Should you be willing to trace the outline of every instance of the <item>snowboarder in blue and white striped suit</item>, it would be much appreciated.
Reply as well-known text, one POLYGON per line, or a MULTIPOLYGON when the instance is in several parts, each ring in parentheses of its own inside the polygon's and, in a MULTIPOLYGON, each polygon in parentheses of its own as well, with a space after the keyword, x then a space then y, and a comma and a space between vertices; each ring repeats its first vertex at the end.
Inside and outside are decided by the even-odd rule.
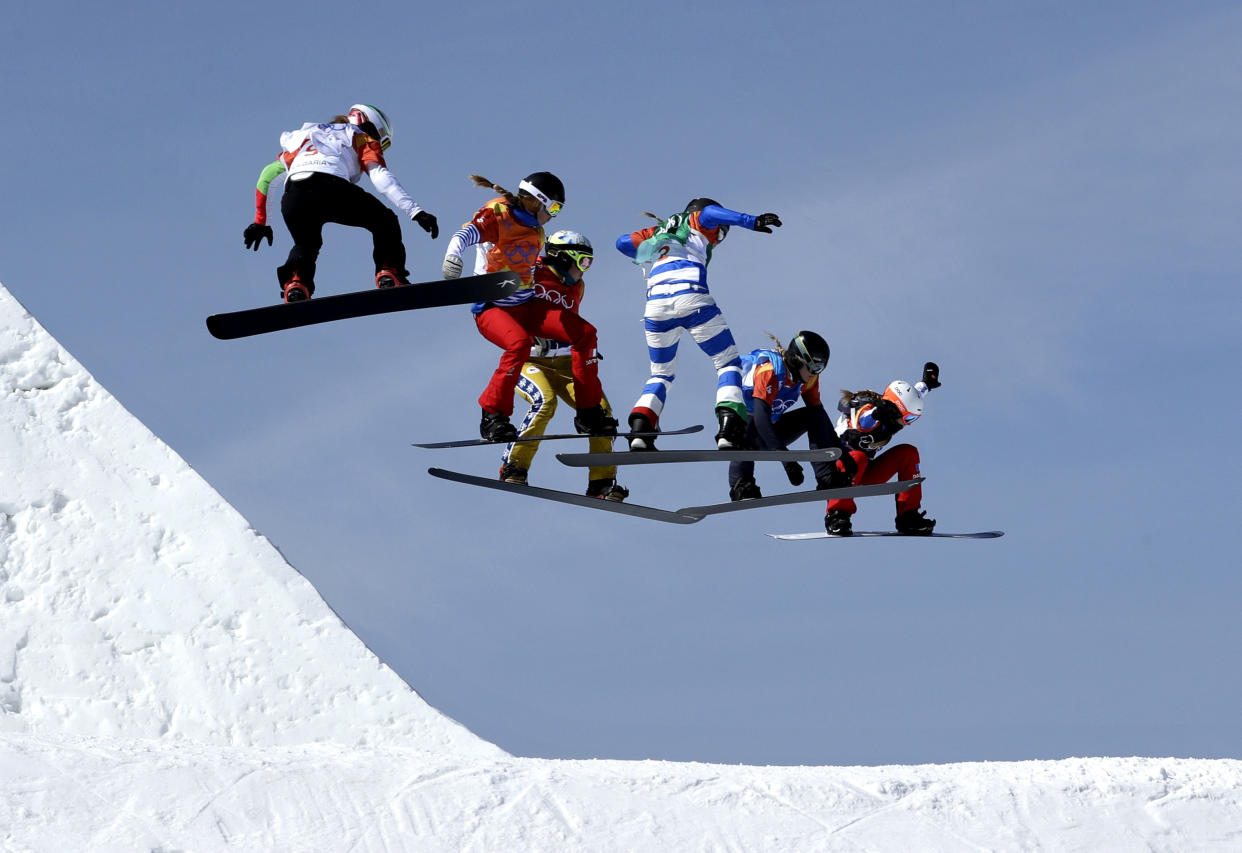
MULTIPOLYGON (((743 445, 748 416, 742 394, 740 355, 728 324, 708 290, 706 270, 714 248, 722 242, 732 225, 768 234, 782 223, 775 213, 752 215, 731 210, 707 198, 697 198, 688 203, 683 212, 665 219, 647 213, 660 224, 623 235, 616 241, 617 249, 644 267, 647 285, 644 324, 652 372, 627 421, 632 432, 658 431, 659 418, 674 377, 678 343, 683 332, 688 332, 701 349, 712 359, 717 371, 715 410, 719 426, 716 441, 719 449, 737 448, 743 445)), ((630 438, 630 450, 655 450, 652 438, 630 438)))

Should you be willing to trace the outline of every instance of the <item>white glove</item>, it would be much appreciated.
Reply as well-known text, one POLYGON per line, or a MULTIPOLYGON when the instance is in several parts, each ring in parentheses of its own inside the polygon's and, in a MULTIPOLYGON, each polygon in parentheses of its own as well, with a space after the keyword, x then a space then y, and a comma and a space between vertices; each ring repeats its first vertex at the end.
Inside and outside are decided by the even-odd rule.
POLYGON ((442 266, 442 274, 444 279, 450 280, 459 278, 461 276, 463 264, 462 258, 459 255, 449 254, 445 256, 442 266))

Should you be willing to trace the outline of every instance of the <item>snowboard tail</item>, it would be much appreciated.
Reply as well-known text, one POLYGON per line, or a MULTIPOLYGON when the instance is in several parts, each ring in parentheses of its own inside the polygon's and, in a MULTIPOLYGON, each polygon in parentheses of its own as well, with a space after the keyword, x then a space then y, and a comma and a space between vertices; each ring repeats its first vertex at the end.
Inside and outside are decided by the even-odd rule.
POLYGON ((695 524, 700 518, 652 507, 591 497, 581 494, 533 486, 508 483, 497 479, 477 476, 433 467, 428 469, 428 473, 438 478, 572 505, 676 524, 695 524))

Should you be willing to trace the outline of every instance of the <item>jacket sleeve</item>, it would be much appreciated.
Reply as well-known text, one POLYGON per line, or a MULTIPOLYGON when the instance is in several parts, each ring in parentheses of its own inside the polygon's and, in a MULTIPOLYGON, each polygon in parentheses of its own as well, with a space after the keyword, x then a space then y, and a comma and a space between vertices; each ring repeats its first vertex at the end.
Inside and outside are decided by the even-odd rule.
POLYGON ((392 204, 403 212, 407 217, 411 218, 421 211, 422 209, 405 190, 394 175, 383 165, 371 165, 367 170, 367 174, 378 191, 385 195, 392 204))
POLYGON ((742 227, 753 231, 756 221, 756 216, 739 212, 717 205, 708 205, 699 212, 699 221, 702 226, 709 229, 716 228, 722 225, 742 227))
POLYGON ((277 159, 263 169, 256 185, 255 196, 255 224, 265 225, 267 221, 266 211, 268 191, 273 180, 286 171, 286 166, 282 159, 277 159))
POLYGON ((768 401, 756 396, 753 400, 752 421, 758 437, 759 450, 788 450, 777 434, 772 421, 772 412, 768 401))
POLYGON ((623 254, 633 259, 637 256, 638 247, 655 233, 657 229, 654 226, 624 234, 617 238, 616 243, 617 249, 623 254))

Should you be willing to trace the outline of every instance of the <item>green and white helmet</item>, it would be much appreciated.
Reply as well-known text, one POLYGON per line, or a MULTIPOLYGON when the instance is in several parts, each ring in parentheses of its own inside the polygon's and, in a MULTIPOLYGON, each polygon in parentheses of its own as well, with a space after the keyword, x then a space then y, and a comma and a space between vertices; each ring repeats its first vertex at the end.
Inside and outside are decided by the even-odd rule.
POLYGON ((578 232, 570 230, 558 230, 548 237, 546 241, 543 254, 547 257, 556 260, 563 260, 570 265, 575 265, 584 273, 591 265, 594 257, 592 244, 586 236, 578 232))
POLYGON ((364 104, 353 104, 348 113, 348 119, 350 123, 361 127, 366 124, 370 124, 377 133, 376 137, 382 149, 387 149, 391 143, 391 125, 385 114, 376 106, 364 104))

